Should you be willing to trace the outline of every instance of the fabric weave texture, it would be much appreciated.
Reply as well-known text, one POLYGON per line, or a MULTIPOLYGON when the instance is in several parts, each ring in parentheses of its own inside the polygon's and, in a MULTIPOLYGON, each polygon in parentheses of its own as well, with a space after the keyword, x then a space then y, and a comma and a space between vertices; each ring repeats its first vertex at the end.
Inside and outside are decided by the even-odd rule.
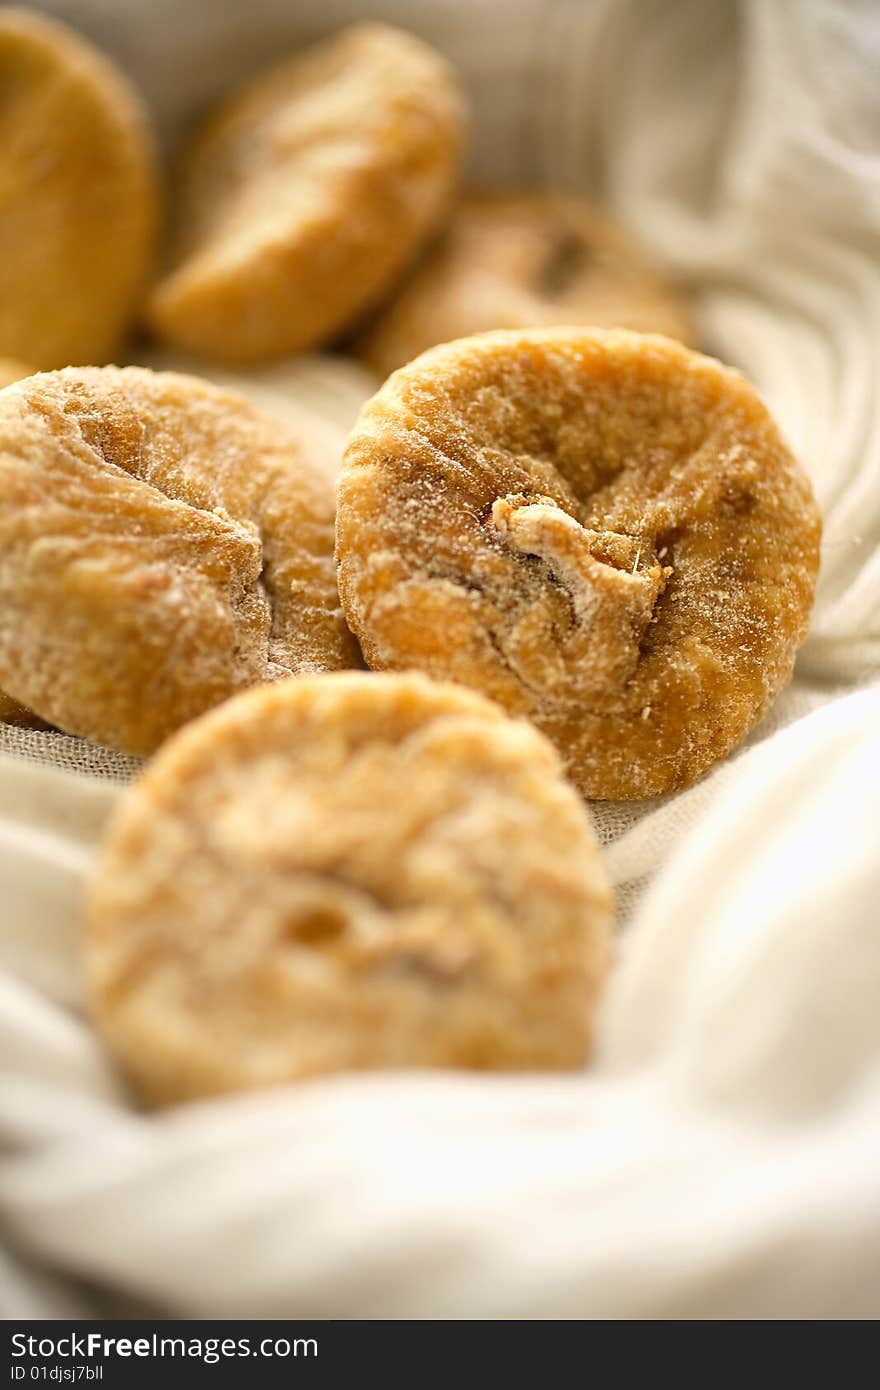
MULTIPOLYGON (((433 0, 371 4, 369 16, 403 24, 439 45, 462 70, 474 103, 473 178, 596 193, 691 290, 706 346, 750 375, 813 479, 826 527, 815 616, 791 686, 742 750, 689 791, 645 806, 591 806, 621 907, 619 961, 606 999, 595 1065, 573 1077, 482 1078, 447 1074, 339 1078, 147 1116, 135 1110, 83 1014, 78 911, 102 827, 137 763, 59 734, 0 729, 0 1219, 12 1240, 0 1269, 0 1301, 7 1316, 87 1316, 110 1312, 222 1317, 875 1317, 880 1315, 880 854, 880 84, 880 13, 870 0, 433 0)), ((207 101, 278 53, 364 15, 356 0, 325 0, 319 12, 294 0, 250 0, 246 13, 205 0, 42 0, 124 63, 156 111, 168 142, 207 101)), ((261 403, 310 411, 328 441, 341 440, 369 386, 331 358, 318 358, 262 376, 261 403)))

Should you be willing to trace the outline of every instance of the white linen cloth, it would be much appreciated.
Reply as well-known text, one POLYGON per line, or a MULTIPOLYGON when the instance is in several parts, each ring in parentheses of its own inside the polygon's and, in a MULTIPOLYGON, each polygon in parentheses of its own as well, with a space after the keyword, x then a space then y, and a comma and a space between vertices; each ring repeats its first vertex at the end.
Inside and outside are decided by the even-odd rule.
MULTIPOLYGON (((870 0, 484 0, 370 4, 369 15, 402 22, 442 46, 465 73, 475 105, 474 177, 595 190, 694 291, 706 342, 758 384, 813 478, 827 524, 816 616, 793 683, 745 749, 688 792, 646 807, 592 806, 627 924, 605 1007, 596 1064, 573 1078, 476 1078, 446 1074, 340 1078, 145 1117, 132 1108, 81 1010, 78 907, 100 829, 134 763, 59 735, 3 730, 0 764, 0 1221, 10 1234, 9 1263, 0 1266, 0 1306, 17 1314, 80 1316, 115 1308, 211 1316, 867 1317, 880 1315, 880 602, 880 14, 870 0)), ((45 5, 119 56, 147 92, 169 141, 203 102, 280 49, 365 14, 356 0, 326 0, 319 10, 282 0, 218 7, 205 0, 156 0, 138 7, 111 0, 53 0, 45 5)), ((275 369, 254 388, 311 417, 330 452, 368 386, 340 362, 315 359, 275 369)))

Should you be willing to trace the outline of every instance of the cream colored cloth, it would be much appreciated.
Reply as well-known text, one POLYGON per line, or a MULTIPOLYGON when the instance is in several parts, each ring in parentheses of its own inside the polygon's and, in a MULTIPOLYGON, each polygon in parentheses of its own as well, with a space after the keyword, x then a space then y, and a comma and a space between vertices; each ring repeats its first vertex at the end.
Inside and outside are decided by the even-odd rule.
MULTIPOLYGON (((880 813, 880 689, 828 704, 730 763, 715 794, 694 790, 702 815, 640 905, 605 1005, 600 1056, 590 1072, 568 1078, 475 1078, 423 1074, 319 1081, 254 1097, 186 1106, 158 1117, 134 1114, 81 1012, 77 906, 94 836, 121 790, 11 759, 0 763, 0 867, 8 905, 0 961, 0 1218, 29 1261, 84 1275, 182 1315, 299 1316, 851 1317, 877 1315, 880 1274, 880 949, 876 831, 880 813)), ((612 871, 627 873, 626 839, 610 855, 612 871)))
MULTIPOLYGON (((793 685, 743 751, 689 792, 648 807, 592 808, 627 922, 592 1071, 569 1079, 419 1076, 340 1079, 148 1117, 133 1112, 81 1012, 78 909, 97 834, 132 764, 60 736, 6 730, 0 776, 0 1217, 14 1243, 0 1293, 46 1313, 105 1308, 102 1286, 142 1308, 218 1316, 875 1316, 880 1314, 880 864, 880 545, 880 26, 875 6, 850 0, 490 0, 370 6, 436 40, 464 70, 476 104, 474 174, 602 192, 612 207, 692 287, 706 340, 760 386, 814 480, 827 523, 816 618, 793 685)), ((204 100, 293 41, 364 13, 354 0, 326 0, 319 11, 284 0, 251 0, 246 10, 190 0, 123 6, 115 0, 48 3, 118 54, 150 94, 169 140, 204 100)), ((337 361, 314 359, 252 382, 312 418, 330 453, 368 384, 337 361)))

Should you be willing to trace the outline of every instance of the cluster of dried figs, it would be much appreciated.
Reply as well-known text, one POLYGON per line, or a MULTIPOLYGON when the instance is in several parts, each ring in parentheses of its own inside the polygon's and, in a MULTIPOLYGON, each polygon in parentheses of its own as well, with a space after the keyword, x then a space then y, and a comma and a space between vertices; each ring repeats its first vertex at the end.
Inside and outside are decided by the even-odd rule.
POLYGON ((567 1067, 584 1060, 608 950, 610 898, 582 796, 632 800, 686 787, 746 736, 787 680, 807 625, 818 566, 820 523, 810 487, 757 394, 738 373, 696 352, 686 306, 619 230, 583 202, 537 193, 455 194, 467 126, 464 98, 447 63, 417 38, 380 25, 358 26, 259 75, 197 126, 178 162, 164 252, 158 163, 147 117, 126 78, 78 36, 22 10, 0 15, 0 354, 0 720, 35 721, 152 760, 111 827, 89 903, 89 957, 95 1015, 143 1097, 160 1103, 340 1069, 392 1066, 567 1067), (388 379, 363 409, 347 445, 336 489, 298 432, 198 376, 108 364, 136 327, 197 358, 249 363, 340 342, 388 379))

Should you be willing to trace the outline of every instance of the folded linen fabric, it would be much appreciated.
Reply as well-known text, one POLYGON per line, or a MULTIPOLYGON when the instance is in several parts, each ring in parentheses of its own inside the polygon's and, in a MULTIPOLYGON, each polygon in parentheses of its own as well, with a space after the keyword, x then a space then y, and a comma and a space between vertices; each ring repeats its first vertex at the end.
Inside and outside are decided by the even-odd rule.
MULTIPOLYGON (((475 100, 474 174, 497 183, 537 181, 603 195, 611 207, 692 290, 706 343, 756 381, 812 476, 827 524, 816 616, 792 686, 743 751, 692 790, 649 807, 593 807, 627 921, 594 1069, 569 1079, 345 1078, 146 1117, 135 1112, 81 1014, 76 910, 100 825, 134 763, 59 735, 4 729, 0 787, 0 1217, 11 1233, 17 1263, 0 1272, 0 1293, 54 1313, 66 1298, 100 1312, 103 1295, 72 1288, 79 1278, 178 1314, 280 1316, 876 1316, 880 1311, 880 1156, 875 1118, 880 1097, 880 935, 876 930, 880 689, 848 694, 880 668, 880 113, 880 25, 859 0, 807 0, 800 5, 639 0, 440 0, 417 6, 395 0, 369 11, 422 32, 460 65, 475 100)), ((316 35, 315 9, 283 0, 252 0, 244 17, 203 0, 43 0, 117 56, 144 87, 170 139, 195 109, 279 49, 316 35)), ((328 423, 339 418, 332 360, 315 359, 290 396, 328 423)), ((363 15, 355 0, 325 0, 320 31, 363 15)))

